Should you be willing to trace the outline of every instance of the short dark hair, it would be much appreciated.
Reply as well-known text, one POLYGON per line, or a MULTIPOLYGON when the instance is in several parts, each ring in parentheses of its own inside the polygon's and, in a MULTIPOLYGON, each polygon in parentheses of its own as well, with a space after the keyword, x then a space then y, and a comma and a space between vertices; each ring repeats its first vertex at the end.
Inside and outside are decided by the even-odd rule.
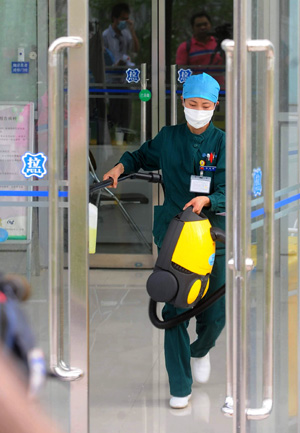
POLYGON ((112 20, 112 23, 114 18, 118 18, 121 16, 122 12, 126 12, 126 13, 130 14, 130 9, 128 4, 126 3, 119 3, 115 5, 114 5, 111 12, 111 22, 112 20))
POLYGON ((211 25, 212 23, 211 19, 210 17, 206 11, 200 11, 202 12, 195 13, 191 18, 190 22, 192 27, 193 27, 194 23, 196 18, 206 17, 208 21, 209 21, 211 25))

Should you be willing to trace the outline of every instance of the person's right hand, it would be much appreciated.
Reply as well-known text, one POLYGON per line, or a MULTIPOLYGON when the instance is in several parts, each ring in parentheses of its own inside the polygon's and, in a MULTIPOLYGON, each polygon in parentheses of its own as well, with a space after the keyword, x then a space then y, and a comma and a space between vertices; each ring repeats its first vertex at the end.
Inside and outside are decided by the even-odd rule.
POLYGON ((131 33, 134 29, 134 21, 129 19, 127 21, 128 30, 129 29, 131 33))
POLYGON ((119 66, 125 66, 126 64, 126 62, 122 59, 120 59, 116 65, 119 66))
POLYGON ((117 186, 119 176, 123 173, 124 173, 124 167, 122 163, 120 163, 118 164, 106 173, 104 174, 103 179, 104 180, 111 178, 113 179, 113 183, 111 187, 116 188, 117 186))

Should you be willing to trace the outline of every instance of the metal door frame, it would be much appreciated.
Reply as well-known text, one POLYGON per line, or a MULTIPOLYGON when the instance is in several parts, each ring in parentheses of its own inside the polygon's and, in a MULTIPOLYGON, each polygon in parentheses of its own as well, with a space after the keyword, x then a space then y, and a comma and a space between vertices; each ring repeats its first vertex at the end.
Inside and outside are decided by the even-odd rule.
MULTIPOLYGON (((70 433, 89 433, 89 322, 88 259, 88 130, 88 0, 67 0, 68 34, 52 42, 48 50, 49 110, 48 128, 49 176, 49 329, 50 351, 50 368, 59 380, 70 381, 70 433), (63 249, 60 226, 62 223, 59 219, 60 212, 58 196, 61 172, 59 155, 63 152, 64 140, 61 140, 61 135, 63 112, 61 93, 62 83, 61 52, 69 48, 68 60, 68 181, 63 183, 68 187, 68 202, 69 206, 68 221, 69 245, 68 264, 69 334, 69 366, 64 361, 63 339, 64 329, 59 324, 61 313, 58 306, 58 300, 63 290, 62 265, 63 249)), ((56 12, 51 9, 52 17, 56 12)))
MULTIPOLYGON (((227 144, 227 176, 226 180, 227 196, 227 282, 226 310, 227 322, 227 375, 228 389, 226 402, 222 411, 233 417, 233 432, 246 433, 250 427, 247 421, 263 419, 270 415, 273 404, 273 316, 273 281, 275 271, 279 269, 279 250, 275 259, 274 248, 271 244, 274 231, 274 141, 271 137, 274 133, 275 115, 278 111, 278 97, 272 85, 279 72, 274 67, 274 54, 272 42, 265 40, 251 40, 250 28, 247 24, 247 0, 234 0, 234 41, 225 41, 223 47, 227 52, 226 80, 227 106, 226 136, 227 144), (247 407, 247 375, 249 368, 247 360, 247 273, 253 266, 248 257, 250 235, 247 226, 247 217, 250 213, 246 197, 249 190, 249 171, 247 166, 251 158, 248 153, 246 116, 247 110, 247 56, 249 51, 266 51, 267 67, 266 66, 268 99, 266 129, 269 133, 265 140, 266 146, 271 145, 266 153, 270 158, 270 167, 265 166, 264 173, 268 172, 265 188, 265 198, 264 205, 267 222, 264 231, 266 237, 265 241, 264 260, 270 260, 267 269, 264 287, 266 291, 266 299, 265 303, 267 310, 264 314, 266 320, 265 353, 263 364, 263 390, 264 400, 261 408, 251 409, 247 407)), ((266 3, 266 16, 268 23, 272 13, 267 6, 274 8, 274 4, 266 3)), ((300 115, 299 101, 300 95, 300 79, 298 73, 298 120, 300 115)), ((271 30, 270 34, 274 39, 274 45, 278 47, 278 35, 271 30)), ((300 130, 298 121, 298 159, 300 150, 299 138, 300 130)), ((299 255, 298 257, 298 276, 300 271, 299 255)), ((299 229, 298 231, 298 255, 299 253, 299 229)), ((299 353, 299 332, 298 334, 298 355, 299 353)), ((298 43, 298 52, 300 57, 300 48, 298 43)), ((275 409, 280 409, 277 402, 275 409)), ((298 169, 298 185, 300 177, 298 169)), ((276 67, 280 66, 276 60, 276 67)), ((280 240, 283 235, 280 231, 280 240)))

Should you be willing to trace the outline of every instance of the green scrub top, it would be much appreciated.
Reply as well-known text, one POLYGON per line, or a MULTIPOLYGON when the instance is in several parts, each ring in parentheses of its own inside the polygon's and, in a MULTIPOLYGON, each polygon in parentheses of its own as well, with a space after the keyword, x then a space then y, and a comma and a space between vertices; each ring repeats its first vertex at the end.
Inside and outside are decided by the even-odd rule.
MULTIPOLYGON (((225 230, 225 216, 217 215, 217 213, 225 213, 225 133, 214 126, 212 121, 206 131, 199 135, 191 133, 186 123, 173 126, 163 127, 154 139, 147 141, 137 150, 131 153, 126 151, 118 162, 122 163, 127 174, 133 173, 142 169, 146 171, 161 170, 165 187, 165 198, 162 206, 154 206, 154 221, 153 232, 155 244, 160 248, 171 219, 181 212, 185 204, 196 196, 206 195, 210 198, 211 204, 210 208, 204 207, 202 211, 208 218, 212 226, 219 227, 225 230), (206 166, 216 166, 216 171, 204 171, 204 176, 212 177, 210 192, 209 194, 190 192, 190 183, 191 175, 199 175, 200 167, 200 161, 204 161, 206 166)), ((217 249, 216 254, 224 254, 225 246, 217 242, 216 245, 217 249)))

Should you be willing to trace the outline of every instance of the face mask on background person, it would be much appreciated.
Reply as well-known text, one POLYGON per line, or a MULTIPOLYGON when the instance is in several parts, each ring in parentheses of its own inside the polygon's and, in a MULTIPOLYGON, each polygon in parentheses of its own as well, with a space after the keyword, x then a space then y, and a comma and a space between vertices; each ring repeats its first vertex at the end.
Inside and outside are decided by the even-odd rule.
POLYGON ((193 128, 197 129, 201 128, 210 122, 211 119, 214 113, 214 109, 212 110, 197 110, 184 107, 184 112, 186 120, 193 128))
POLYGON ((124 30, 125 29, 127 25, 126 21, 121 21, 117 24, 119 25, 117 26, 120 31, 124 30))

